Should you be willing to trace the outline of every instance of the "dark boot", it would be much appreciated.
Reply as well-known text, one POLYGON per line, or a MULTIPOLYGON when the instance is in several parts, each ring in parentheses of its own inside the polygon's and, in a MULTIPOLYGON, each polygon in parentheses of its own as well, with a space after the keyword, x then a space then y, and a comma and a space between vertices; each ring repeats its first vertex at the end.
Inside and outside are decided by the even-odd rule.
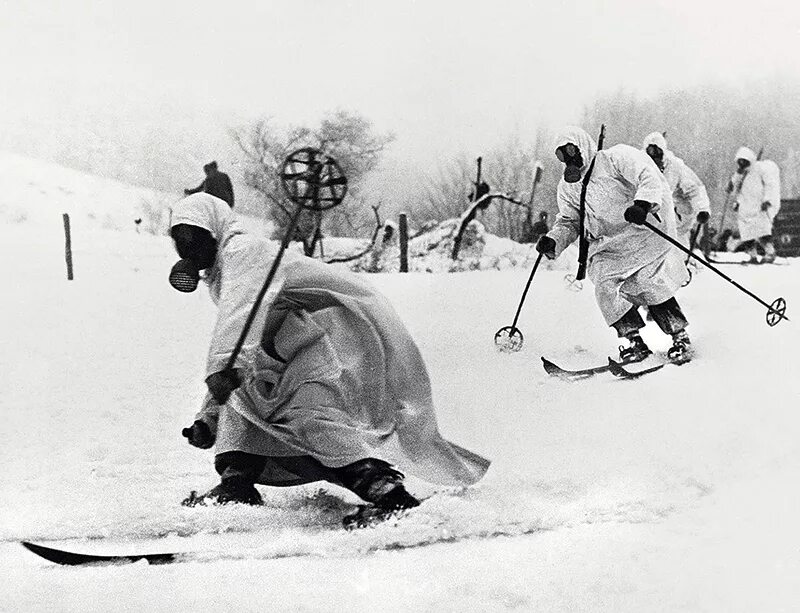
POLYGON ((355 513, 344 518, 343 523, 346 529, 369 526, 387 519, 399 511, 419 506, 420 502, 406 490, 403 484, 404 475, 383 461, 371 457, 336 470, 340 483, 373 505, 362 505, 355 513))
POLYGON ((198 495, 196 491, 192 491, 189 497, 182 501, 183 506, 212 505, 222 505, 232 503, 237 503, 253 505, 262 505, 263 501, 261 496, 254 486, 254 484, 264 469, 267 458, 258 455, 237 451, 232 451, 219 454, 215 458, 215 467, 221 478, 221 483, 204 494, 198 495))
POLYGON ((672 335, 673 341, 673 345, 668 351, 667 356, 670 361, 676 364, 683 364, 690 361, 693 357, 693 353, 690 340, 685 330, 681 330, 672 335))
POLYGON ((640 314, 637 306, 632 306, 621 318, 612 325, 620 338, 624 338, 628 340, 629 346, 619 346, 619 353, 620 361, 624 363, 638 362, 644 359, 652 353, 640 336, 639 330, 645 326, 640 314))
POLYGON ((623 346, 619 346, 619 355, 621 363, 627 363, 640 362, 652 354, 652 352, 638 333, 628 337, 629 344, 627 347, 623 346))
POLYGON ((214 505, 223 505, 233 503, 253 505, 255 506, 263 504, 263 500, 260 494, 252 484, 237 484, 223 481, 221 483, 202 495, 198 495, 194 490, 190 493, 189 497, 182 501, 182 505, 188 507, 214 505))

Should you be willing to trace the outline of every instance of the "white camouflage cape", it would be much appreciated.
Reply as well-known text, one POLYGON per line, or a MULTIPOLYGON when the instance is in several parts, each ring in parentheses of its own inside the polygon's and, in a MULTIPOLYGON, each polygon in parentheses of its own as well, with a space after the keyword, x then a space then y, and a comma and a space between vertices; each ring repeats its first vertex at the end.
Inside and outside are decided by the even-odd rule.
MULTIPOLYGON (((246 371, 245 382, 222 407, 208 396, 198 417, 217 428, 216 453, 235 451, 288 458, 309 456, 332 469, 369 457, 382 459, 417 477, 433 483, 462 486, 477 482, 487 470, 490 461, 443 439, 438 430, 429 377, 421 353, 391 304, 361 277, 288 252, 265 299, 235 366, 246 371)), ((181 200, 173 209, 172 224, 187 223, 207 228, 220 243, 217 260, 206 280, 219 311, 208 357, 208 374, 224 368, 276 254, 271 242, 241 231, 228 204, 207 194, 197 194, 181 200)), ((259 482, 270 485, 285 485, 315 480, 307 475, 287 473, 269 464, 259 482)))

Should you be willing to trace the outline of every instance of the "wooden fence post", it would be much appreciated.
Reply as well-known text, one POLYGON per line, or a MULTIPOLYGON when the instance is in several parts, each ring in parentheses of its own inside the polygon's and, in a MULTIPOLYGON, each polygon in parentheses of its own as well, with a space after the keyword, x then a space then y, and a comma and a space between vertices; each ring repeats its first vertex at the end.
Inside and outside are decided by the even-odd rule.
POLYGON ((400 272, 403 273, 408 272, 408 236, 407 217, 406 213, 399 213, 399 229, 400 251, 400 272))
POLYGON ((73 271, 72 253, 71 240, 70 221, 68 213, 63 213, 63 221, 65 237, 65 256, 67 271, 67 280, 74 280, 73 271))

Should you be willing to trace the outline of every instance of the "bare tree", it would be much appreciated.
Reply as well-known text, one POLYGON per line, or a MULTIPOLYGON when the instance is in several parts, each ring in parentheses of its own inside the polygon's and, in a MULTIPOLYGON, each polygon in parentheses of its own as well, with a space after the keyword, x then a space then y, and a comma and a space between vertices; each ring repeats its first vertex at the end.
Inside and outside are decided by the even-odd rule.
POLYGON ((394 139, 393 134, 376 134, 370 121, 355 112, 339 110, 325 117, 318 127, 296 126, 282 128, 274 127, 269 119, 262 119, 250 125, 230 131, 232 138, 246 156, 247 162, 244 174, 245 183, 260 193, 268 204, 267 209, 277 231, 283 232, 296 208, 287 197, 281 185, 280 172, 285 158, 296 149, 309 146, 317 148, 336 159, 348 179, 348 196, 342 205, 328 211, 323 215, 309 211, 302 212, 293 239, 303 241, 306 254, 312 255, 323 231, 336 235, 360 230, 370 219, 370 209, 365 206, 366 195, 362 193, 362 184, 365 177, 378 166, 383 151, 394 139))
POLYGON ((459 216, 468 206, 470 191, 474 189, 473 184, 475 176, 474 161, 462 155, 443 167, 439 168, 436 177, 429 176, 425 177, 422 195, 420 199, 411 210, 412 214, 418 219, 433 220, 439 221, 459 216))
MULTIPOLYGON (((524 144, 516 137, 512 137, 500 146, 483 155, 483 180, 487 182, 492 191, 507 194, 517 203, 507 199, 497 198, 481 212, 481 220, 490 232, 517 240, 524 239, 523 226, 534 210, 555 210, 555 189, 558 179, 557 159, 549 150, 551 137, 546 130, 540 129, 533 145, 524 144), (530 197, 537 162, 542 166, 543 172, 532 203, 530 197)), ((431 218, 441 220, 460 216, 471 206, 470 196, 474 191, 475 162, 463 155, 440 168, 437 177, 429 177, 426 183, 423 200, 411 211, 419 219, 431 218)))

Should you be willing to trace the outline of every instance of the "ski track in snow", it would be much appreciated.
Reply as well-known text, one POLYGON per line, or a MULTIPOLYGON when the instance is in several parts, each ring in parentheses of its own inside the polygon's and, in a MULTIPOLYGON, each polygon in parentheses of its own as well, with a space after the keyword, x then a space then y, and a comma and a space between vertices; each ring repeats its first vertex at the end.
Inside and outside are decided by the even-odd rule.
MULTIPOLYGON (((526 346, 517 354, 499 354, 491 344, 495 328, 508 324, 525 271, 489 274, 374 276, 374 281, 393 299, 427 354, 445 435, 491 456, 495 465, 481 484, 463 492, 440 492, 401 520, 351 534, 338 529, 341 516, 358 501, 335 486, 279 489, 263 488, 266 508, 183 509, 178 503, 191 488, 202 489, 214 483, 211 456, 186 446, 179 429, 190 420, 202 396, 202 367, 214 309, 202 291, 186 297, 171 290, 163 278, 173 258, 168 239, 150 236, 91 236, 102 251, 90 259, 91 249, 76 249, 77 282, 62 282, 56 231, 38 247, 53 257, 45 272, 38 257, 25 275, 30 281, 14 298, 19 301, 13 344, 26 350, 4 365, 20 384, 6 401, 8 420, 3 442, 7 479, 0 497, 16 501, 2 513, 0 540, 128 540, 244 533, 263 545, 246 548, 240 556, 351 555, 379 549, 413 547, 437 542, 502 535, 512 536, 584 523, 657 521, 704 496, 712 487, 683 467, 640 466, 626 478, 619 448, 604 457, 593 433, 599 422, 614 418, 615 408, 602 405, 628 395, 648 395, 703 366, 703 361, 635 385, 608 377, 570 384, 546 376, 538 360, 540 351, 567 365, 602 361, 609 344, 589 292, 566 292, 559 272, 542 271, 519 324, 526 334, 526 346), (570 322, 580 308, 583 323, 570 322), (562 312, 546 306, 565 302, 562 312)), ((19 226, 4 242, 7 250, 24 249, 29 236, 19 226)), ((638 403, 618 402, 625 412, 650 410, 638 403)), ((417 484, 418 491, 433 493, 427 485, 417 484)))

